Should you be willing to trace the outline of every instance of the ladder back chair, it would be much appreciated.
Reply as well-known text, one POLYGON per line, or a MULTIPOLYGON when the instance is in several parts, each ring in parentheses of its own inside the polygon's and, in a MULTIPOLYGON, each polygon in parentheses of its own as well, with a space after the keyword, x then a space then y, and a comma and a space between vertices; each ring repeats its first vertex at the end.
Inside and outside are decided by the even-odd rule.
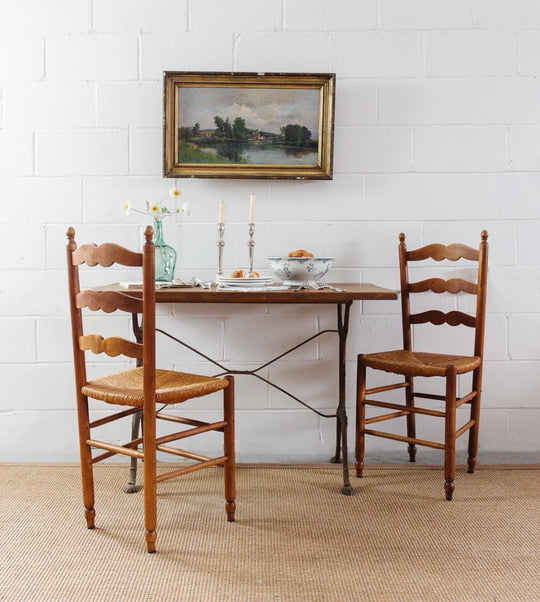
POLYGON ((361 478, 364 467, 365 435, 387 438, 408 443, 409 460, 415 462, 416 444, 444 451, 445 497, 451 501, 454 489, 456 439, 469 430, 468 453, 468 473, 474 472, 477 452, 482 375, 488 256, 488 232, 483 230, 478 250, 462 244, 431 244, 412 251, 407 251, 404 233, 399 235, 399 262, 400 270, 403 349, 376 353, 358 355, 356 422, 356 475, 361 478), (461 355, 413 351, 413 325, 428 324, 434 325, 465 326, 474 329, 474 349, 472 355, 461 355), (411 313, 411 295, 428 292, 472 295, 476 296, 474 316, 455 309, 446 313, 438 309, 411 313), (411 263, 427 260, 457 262, 456 267, 477 267, 477 278, 473 281, 455 277, 447 279, 436 277, 414 282, 409 282, 409 268, 411 263), (444 419, 444 442, 416 438, 416 414, 444 419), (391 373, 405 378, 401 382, 366 389, 366 368, 391 373), (445 394, 420 393, 415 390, 414 377, 440 377, 445 379, 445 394), (405 417, 407 436, 370 428, 372 424, 405 417), (395 403, 366 397, 404 388, 405 404, 395 403), (472 372, 472 390, 458 398, 458 376, 472 372), (470 418, 462 426, 456 427, 456 410, 464 404, 470 404, 470 418), (367 405, 392 411, 367 418, 365 409, 367 405), (416 406, 416 399, 437 401, 444 409, 416 406))
POLYGON ((143 461, 144 517, 147 552, 155 552, 156 530, 156 486, 158 482, 211 466, 224 466, 225 509, 228 521, 234 521, 235 507, 234 402, 234 379, 230 376, 216 378, 156 368, 155 317, 155 251, 152 226, 144 230, 145 241, 142 253, 129 250, 113 243, 76 245, 74 228, 67 229, 67 261, 78 422, 84 512, 88 529, 94 528, 95 511, 94 505, 93 464, 119 453, 143 461), (124 292, 80 290, 79 265, 109 267, 114 265, 142 267, 143 289, 142 300, 124 292), (98 334, 87 333, 82 329, 87 313, 99 310, 108 313, 117 311, 143 315, 143 336, 142 344, 114 336, 104 338, 98 334), (223 419, 210 423, 156 411, 156 404, 178 404, 190 399, 207 395, 222 390, 223 400, 223 419), (142 412, 142 438, 135 434, 131 440, 121 444, 108 443, 92 435, 91 430, 136 413, 142 412), (138 367, 87 380, 86 356, 88 352, 103 353, 113 358, 121 355, 137 360, 138 367), (223 432, 224 455, 212 458, 177 448, 169 443, 210 431, 223 432), (156 472, 156 451, 196 461, 183 466, 156 472), (90 421, 88 397, 115 406, 113 415, 90 421), (163 419, 180 431, 156 437, 156 419, 163 419))

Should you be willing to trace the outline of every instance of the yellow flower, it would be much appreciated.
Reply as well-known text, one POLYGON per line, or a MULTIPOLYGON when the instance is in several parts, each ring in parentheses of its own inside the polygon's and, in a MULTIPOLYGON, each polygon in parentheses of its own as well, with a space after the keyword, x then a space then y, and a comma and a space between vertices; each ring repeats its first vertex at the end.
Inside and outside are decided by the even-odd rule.
POLYGON ((176 187, 172 187, 169 191, 169 196, 174 198, 179 197, 181 193, 180 189, 176 187))
POLYGON ((125 213, 127 216, 131 212, 132 206, 131 202, 129 201, 125 201, 122 206, 122 209, 125 213))

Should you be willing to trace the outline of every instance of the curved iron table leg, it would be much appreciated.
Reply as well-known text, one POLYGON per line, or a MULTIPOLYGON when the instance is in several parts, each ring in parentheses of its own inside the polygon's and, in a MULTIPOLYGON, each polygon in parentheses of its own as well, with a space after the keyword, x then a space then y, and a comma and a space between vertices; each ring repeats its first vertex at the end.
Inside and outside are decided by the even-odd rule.
MULTIPOLYGON (((130 466, 128 482, 123 489, 124 493, 135 493, 142 489, 142 485, 136 485, 137 467, 137 458, 133 456, 130 460, 130 466)), ((141 421, 142 412, 139 411, 132 415, 132 427, 131 436, 132 440, 138 438, 141 421)))
POLYGON ((330 460, 331 463, 341 463, 341 452, 342 438, 342 434, 341 419, 338 413, 336 420, 336 441, 335 454, 330 460))
POLYGON ((347 424, 346 403, 346 342, 348 331, 350 309, 352 301, 337 306, 338 316, 339 356, 339 398, 337 412, 336 454, 331 461, 337 464, 340 460, 340 443, 342 454, 343 480, 342 494, 349 496, 354 495, 355 491, 351 485, 349 477, 348 460, 347 424))
MULTIPOLYGON (((137 457, 132 457, 130 461, 130 466, 128 482, 127 483, 123 490, 126 493, 135 493, 142 489, 142 485, 136 485, 137 467, 137 457)), ((139 435, 142 413, 139 411, 132 415, 132 423, 131 438, 132 440, 137 439, 139 435)), ((137 314, 132 314, 132 326, 133 332, 138 343, 142 343, 142 330, 139 324, 137 314)), ((143 365, 141 361, 137 359, 137 366, 143 365)))
MULTIPOLYGON (((333 464, 342 462, 343 474, 343 483, 342 494, 349 496, 354 495, 355 491, 350 483, 348 463, 347 418, 345 402, 346 354, 346 342, 348 331, 350 309, 353 301, 337 304, 337 318, 338 326, 337 331, 339 339, 339 392, 338 405, 336 413, 336 448, 334 457, 330 460, 333 464), (344 456, 341 461, 341 452, 344 456)), ((129 494, 140 490, 142 486, 136 486, 137 459, 132 457, 130 468, 129 479, 124 491, 129 494)), ((319 333, 253 371, 243 371, 231 370, 223 373, 251 374, 260 378, 269 384, 276 386, 254 373, 263 367, 275 361, 305 343, 323 333, 319 333)), ((138 342, 142 342, 142 330, 138 322, 138 315, 133 313, 132 318, 133 331, 138 342)), ((132 440, 138 437, 141 413, 137 412, 132 419, 132 440)), ((183 342, 163 331, 159 331, 185 346, 222 368, 220 364, 183 342)), ((328 417, 309 406, 283 389, 276 387, 318 414, 328 417)))

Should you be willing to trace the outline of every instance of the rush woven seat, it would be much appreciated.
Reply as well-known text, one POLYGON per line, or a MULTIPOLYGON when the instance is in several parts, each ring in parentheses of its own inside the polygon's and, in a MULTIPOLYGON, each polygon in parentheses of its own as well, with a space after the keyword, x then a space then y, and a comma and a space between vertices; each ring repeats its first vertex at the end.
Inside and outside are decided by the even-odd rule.
POLYGON ((436 376, 445 377, 448 365, 455 365, 458 374, 469 372, 480 366, 481 357, 471 356, 449 355, 435 353, 415 352, 404 350, 396 350, 386 352, 369 354, 364 356, 365 366, 378 370, 397 373, 411 377, 418 376, 431 377, 436 376))
POLYGON ((129 250, 113 243, 76 245, 74 228, 67 229, 67 260, 73 348, 84 511, 88 529, 94 528, 95 520, 93 474, 93 464, 117 454, 129 456, 133 462, 143 460, 144 518, 147 552, 156 552, 156 483, 200 469, 218 466, 223 466, 226 516, 229 521, 235 521, 234 382, 232 375, 219 378, 168 370, 156 369, 155 314, 155 250, 152 227, 145 228, 145 241, 142 253, 129 250), (142 268, 143 291, 142 299, 127 292, 112 291, 80 290, 79 265, 109 267, 114 264, 142 268), (105 338, 99 334, 84 332, 83 325, 87 314, 98 311, 131 313, 133 323, 138 325, 138 316, 143 315, 143 329, 135 328, 137 341, 111 336, 105 338), (156 404, 178 404, 196 398, 220 392, 223 398, 223 418, 214 422, 208 422, 157 410, 156 404), (212 431, 220 433, 223 438, 224 455, 211 457, 182 449, 170 443, 212 431), (135 360, 137 367, 88 379, 86 356, 90 352, 115 358, 122 356, 135 360), (120 444, 92 436, 94 429, 128 417, 137 418, 142 414, 142 437, 138 433, 138 421, 134 421, 131 439, 120 444), (193 461, 178 468, 156 471, 157 451, 193 461), (125 407, 91 421, 88 398, 125 407), (156 437, 156 419, 165 421, 172 432, 156 437))
MULTIPOLYGON (((404 234, 400 234, 399 253, 401 292, 403 349, 358 355, 356 422, 356 475, 363 477, 366 435, 407 442, 410 462, 415 462, 417 444, 444 451, 445 495, 448 500, 452 499, 454 488, 456 439, 468 431, 468 472, 474 472, 478 446, 487 279, 488 235, 485 229, 481 234, 481 241, 478 249, 455 243, 449 245, 431 244, 412 251, 407 251, 404 234), (413 351, 413 339, 420 325, 469 327, 474 330, 473 355, 450 354, 446 351, 413 351), (416 415, 444 419, 444 441, 421 439, 416 436, 416 415), (453 295, 454 309, 446 313, 436 309, 411 312, 412 297, 424 299, 433 293, 437 295, 453 295), (366 372, 368 368, 405 377, 404 381, 366 389, 366 372), (445 385, 444 394, 418 392, 415 388, 415 377, 444 377, 445 385), (407 435, 368 428, 371 424, 404 419, 407 435), (405 395, 405 403, 397 403, 370 396, 403 388, 405 395), (472 390, 458 398, 458 376, 472 372, 472 390), (471 315, 461 311, 458 296, 475 298, 475 314, 471 315), (470 406, 469 419, 460 426, 456 425, 456 410, 465 404, 470 406), (450 278, 441 278, 439 263, 449 261, 456 266, 450 278), (465 267, 464 273, 469 274, 472 266, 478 277, 473 281, 457 277, 458 269, 465 267), (422 279, 415 282, 409 281, 409 269, 414 262, 415 274, 422 274, 422 279), (444 410, 418 405, 418 400, 434 402, 444 406, 444 410), (366 405, 386 413, 366 416, 366 405), (439 273, 431 276, 432 269, 439 273)), ((439 336, 437 340, 444 347, 445 337, 439 336)))
MULTIPOLYGON (((172 404, 199 397, 225 389, 228 385, 228 381, 222 378, 215 378, 167 370, 156 369, 155 377, 156 403, 172 404)), ((110 403, 121 405, 142 406, 144 401, 144 376, 142 367, 131 370, 104 376, 90 380, 80 389, 84 395, 110 403)))

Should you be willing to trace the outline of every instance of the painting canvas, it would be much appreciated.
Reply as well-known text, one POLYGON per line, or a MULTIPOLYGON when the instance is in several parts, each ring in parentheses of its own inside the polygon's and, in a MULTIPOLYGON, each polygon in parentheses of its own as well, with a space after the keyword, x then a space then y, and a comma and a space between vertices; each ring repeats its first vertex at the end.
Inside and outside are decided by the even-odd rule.
POLYGON ((333 104, 334 100, 333 75, 303 74, 238 74, 175 72, 165 74, 165 174, 177 177, 244 177, 317 178, 330 179, 332 175, 333 104))

